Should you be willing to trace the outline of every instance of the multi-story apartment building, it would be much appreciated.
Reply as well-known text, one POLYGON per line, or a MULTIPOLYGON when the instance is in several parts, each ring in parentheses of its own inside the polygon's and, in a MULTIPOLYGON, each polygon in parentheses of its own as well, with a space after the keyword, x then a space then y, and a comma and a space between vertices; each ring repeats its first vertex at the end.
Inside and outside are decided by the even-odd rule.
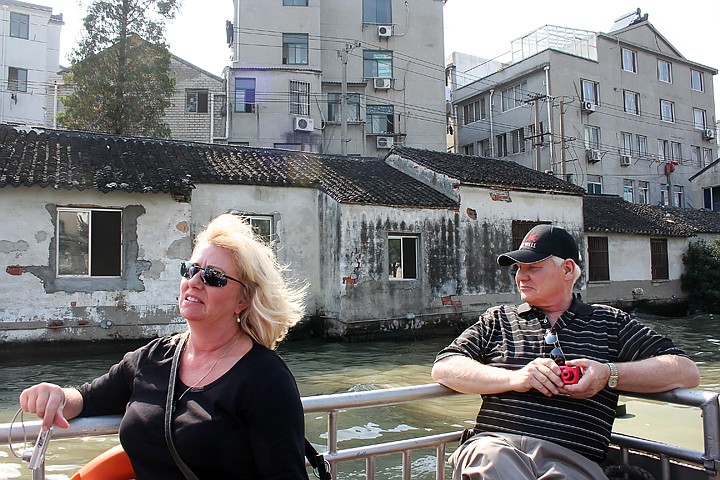
POLYGON ((52 8, 14 0, 0 0, 0 123, 39 125, 43 125, 45 121, 45 98, 48 79, 59 70, 60 33, 63 23, 62 14, 53 15, 52 8))
POLYGON ((232 62, 228 71, 230 127, 229 142, 262 147, 275 147, 327 153, 343 153, 372 156, 385 154, 395 144, 445 151, 446 137, 443 50, 443 0, 362 0, 344 1, 300 0, 234 0, 234 20, 228 24, 228 42, 232 50, 232 62))
MULTIPOLYGON (((586 188, 588 192, 617 194, 632 202, 701 208, 690 194, 690 177, 717 158, 713 77, 719 71, 687 59, 638 12, 615 24, 608 34, 560 27, 546 26, 512 42, 512 61, 455 91, 453 103, 457 122, 455 147, 459 153, 505 158, 564 178, 586 188)), ((449 79, 460 74, 450 69, 449 79)))

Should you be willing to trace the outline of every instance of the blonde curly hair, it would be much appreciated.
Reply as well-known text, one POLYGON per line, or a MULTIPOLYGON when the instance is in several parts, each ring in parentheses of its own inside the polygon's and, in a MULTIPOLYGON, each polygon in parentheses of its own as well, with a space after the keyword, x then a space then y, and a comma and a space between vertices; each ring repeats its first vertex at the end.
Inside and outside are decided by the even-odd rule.
POLYGON ((287 282, 282 273, 288 268, 279 264, 272 248, 255 235, 247 219, 233 213, 224 213, 213 219, 203 231, 196 237, 195 250, 199 245, 207 244, 223 248, 230 253, 239 274, 238 278, 243 284, 249 299, 247 308, 239 315, 238 320, 241 329, 259 343, 274 350, 278 343, 284 339, 289 329, 302 319, 305 309, 304 301, 308 285, 293 286, 287 282))

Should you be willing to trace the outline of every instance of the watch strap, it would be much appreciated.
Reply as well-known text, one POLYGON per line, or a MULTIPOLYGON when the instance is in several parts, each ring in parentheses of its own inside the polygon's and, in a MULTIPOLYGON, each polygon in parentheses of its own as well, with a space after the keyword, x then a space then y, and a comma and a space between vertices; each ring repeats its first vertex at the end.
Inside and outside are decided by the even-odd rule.
POLYGON ((617 386, 618 380, 619 378, 617 366, 613 363, 607 363, 608 366, 610 370, 610 375, 608 379, 608 387, 611 388, 616 388, 617 386))

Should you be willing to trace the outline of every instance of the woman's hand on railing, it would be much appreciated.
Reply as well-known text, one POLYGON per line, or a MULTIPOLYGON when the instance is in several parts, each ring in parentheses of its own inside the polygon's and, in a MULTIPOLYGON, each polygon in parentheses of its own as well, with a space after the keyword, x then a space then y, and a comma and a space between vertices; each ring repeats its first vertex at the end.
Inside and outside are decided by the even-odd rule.
POLYGON ((65 390, 61 387, 57 385, 49 383, 40 383, 24 390, 20 396, 20 407, 24 412, 33 413, 42 419, 42 430, 46 431, 53 425, 63 428, 68 428, 69 424, 64 415, 64 410, 67 400, 67 395, 65 390))

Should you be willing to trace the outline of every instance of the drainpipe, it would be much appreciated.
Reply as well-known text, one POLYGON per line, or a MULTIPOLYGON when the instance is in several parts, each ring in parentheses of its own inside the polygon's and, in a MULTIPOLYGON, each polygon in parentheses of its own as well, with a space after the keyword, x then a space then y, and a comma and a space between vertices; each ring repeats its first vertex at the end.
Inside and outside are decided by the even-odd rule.
POLYGON ((494 139, 494 135, 493 112, 493 105, 494 89, 491 89, 490 92, 489 110, 490 132, 490 138, 489 142, 490 146, 490 156, 495 158, 494 139))
POLYGON ((215 94, 214 92, 210 92, 210 128, 209 143, 212 144, 214 143, 214 110, 215 98, 215 94))
POLYGON ((53 129, 57 129, 57 125, 58 105, 58 84, 56 80, 54 83, 53 111, 53 129))
POLYGON ((550 79, 549 74, 550 66, 548 65, 544 67, 545 75, 546 90, 547 104, 548 126, 548 131, 550 140, 549 145, 550 168, 552 169, 554 164, 554 144, 552 122, 552 112, 553 104, 552 99, 550 95, 550 79))
MULTIPOLYGON (((0 65, 0 85, 7 85, 6 72, 6 43, 7 39, 6 32, 6 25, 9 25, 9 6, 3 3, 2 8, 3 13, 2 18, 2 34, 0 38, 2 42, 0 57, 3 61, 0 65)), ((4 95, 0 95, 0 123, 4 123, 4 113, 5 99, 4 95)))

